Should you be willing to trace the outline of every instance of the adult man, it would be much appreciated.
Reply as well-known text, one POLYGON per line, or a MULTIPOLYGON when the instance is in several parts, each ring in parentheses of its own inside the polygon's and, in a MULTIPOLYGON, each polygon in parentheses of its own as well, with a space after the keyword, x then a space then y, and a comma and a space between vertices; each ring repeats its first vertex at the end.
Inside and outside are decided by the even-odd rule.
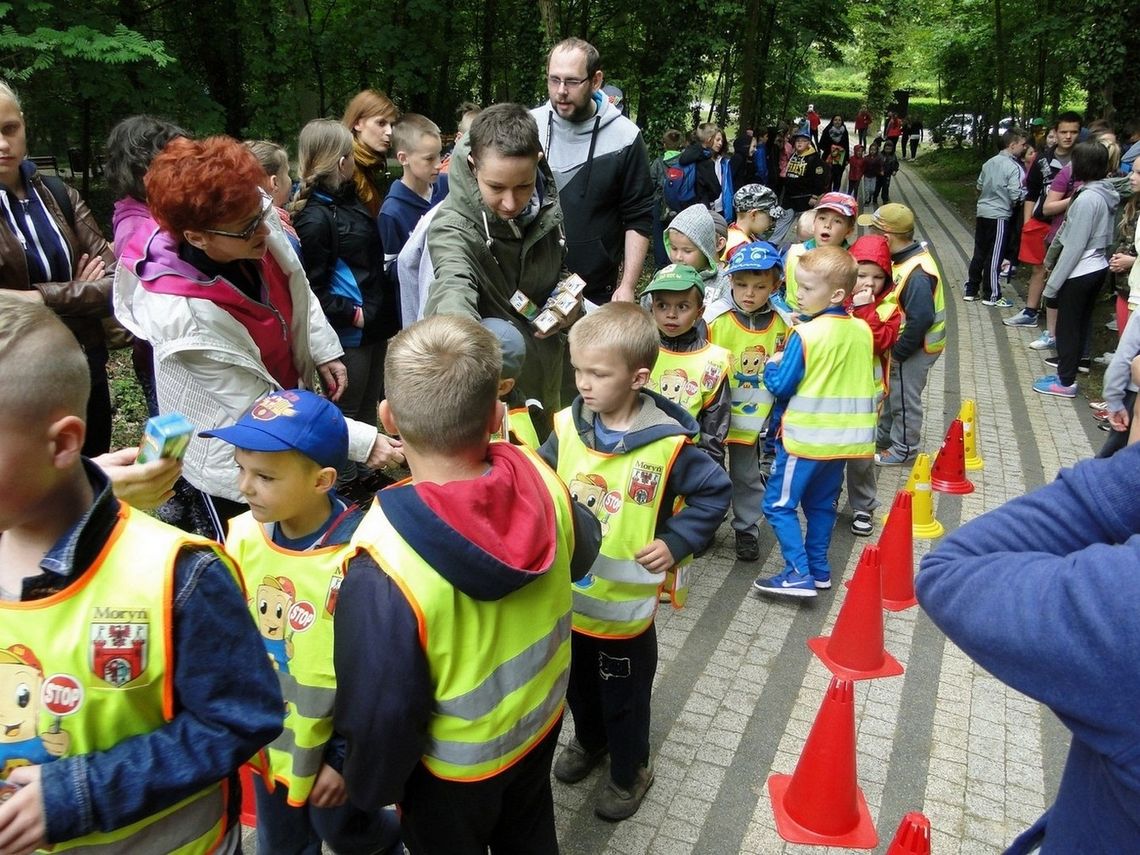
POLYGON ((914 241, 914 214, 906 205, 890 203, 858 218, 859 224, 887 237, 894 272, 895 288, 886 299, 896 301, 906 317, 892 351, 889 395, 883 406, 878 429, 877 447, 884 450, 875 456, 876 464, 883 466, 903 465, 913 461, 921 445, 922 394, 930 370, 946 345, 944 279, 925 243, 914 241))
POLYGON ((1022 185, 1024 171, 1019 159, 1026 149, 1025 132, 1013 127, 1002 135, 1003 150, 985 162, 977 179, 976 185, 979 195, 977 203, 973 255, 970 262, 967 281, 963 288, 965 301, 973 301, 978 298, 980 289, 983 305, 1009 309, 1014 305, 1001 294, 1000 269, 1007 247, 1008 229, 1014 206, 1024 198, 1025 191, 1022 185))
POLYGON ((599 52, 590 43, 572 37, 557 44, 549 54, 547 75, 549 102, 531 111, 538 126, 546 160, 555 177, 565 219, 567 267, 587 281, 585 296, 595 303, 632 299, 648 248, 652 225, 653 191, 650 180, 648 154, 639 129, 601 93, 603 77, 599 52))
MULTIPOLYGON (((1070 160, 1072 149, 1080 135, 1081 119, 1076 112, 1061 114, 1054 126, 1057 142, 1052 148, 1048 148, 1035 159, 1028 172, 1026 180, 1025 216, 1019 260, 1032 264, 1025 309, 1002 322, 1007 325, 1037 327, 1042 297, 1046 280, 1044 261, 1046 249, 1045 240, 1053 218, 1044 212, 1048 188, 1054 178, 1070 160)), ((1044 349, 1054 346, 1053 336, 1047 329, 1040 338, 1034 340, 1029 346, 1035 349, 1044 349)))

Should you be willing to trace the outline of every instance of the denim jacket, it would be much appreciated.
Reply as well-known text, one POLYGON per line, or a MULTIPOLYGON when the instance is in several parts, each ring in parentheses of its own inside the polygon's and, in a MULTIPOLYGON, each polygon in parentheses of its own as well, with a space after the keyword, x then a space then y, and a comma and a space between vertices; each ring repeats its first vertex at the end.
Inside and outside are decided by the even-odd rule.
MULTIPOLYGON (((236 769, 282 731, 284 705, 279 686, 243 597, 223 563, 210 551, 187 549, 177 559, 174 570, 173 645, 175 715, 172 720, 157 730, 127 739, 105 751, 63 758, 43 765, 41 778, 47 839, 53 843, 123 827, 168 807, 228 775, 236 786, 236 769)), ((87 460, 85 470, 96 496, 92 506, 41 560, 42 574, 25 580, 20 600, 40 599, 68 587, 96 558, 115 524, 119 505, 104 474, 87 460)), ((238 788, 232 785, 228 827, 236 820, 238 788)))

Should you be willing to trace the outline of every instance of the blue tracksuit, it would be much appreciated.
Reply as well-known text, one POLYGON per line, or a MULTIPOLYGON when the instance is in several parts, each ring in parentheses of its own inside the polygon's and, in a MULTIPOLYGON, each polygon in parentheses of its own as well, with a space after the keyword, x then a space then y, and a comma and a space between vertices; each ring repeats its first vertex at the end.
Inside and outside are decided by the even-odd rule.
MULTIPOLYGON (((820 582, 831 579, 828 552, 837 514, 835 506, 843 481, 846 460, 820 460, 795 456, 787 452, 781 439, 777 439, 775 462, 765 490, 762 510, 780 545, 786 566, 801 574, 809 573, 820 582), (806 531, 802 531, 798 511, 801 506, 806 520, 806 531)), ((805 362, 801 338, 791 334, 787 340, 783 356, 778 363, 766 363, 763 382, 777 400, 774 412, 778 408, 781 415, 804 377, 805 362)), ((825 313, 846 314, 842 306, 828 308, 825 313)))

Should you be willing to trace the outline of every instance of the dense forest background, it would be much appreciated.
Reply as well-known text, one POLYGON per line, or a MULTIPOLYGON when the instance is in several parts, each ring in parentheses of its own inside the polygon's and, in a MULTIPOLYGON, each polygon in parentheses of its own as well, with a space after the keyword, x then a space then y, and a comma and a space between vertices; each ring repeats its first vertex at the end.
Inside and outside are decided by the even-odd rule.
POLYGON ((404 111, 422 112, 452 131, 459 101, 538 103, 545 98, 544 57, 551 44, 568 35, 586 38, 600 48, 607 81, 623 89, 629 116, 645 129, 652 148, 664 127, 692 128, 695 116, 733 128, 761 126, 802 113, 808 100, 828 112, 852 113, 863 101, 878 113, 904 94, 930 127, 944 114, 961 111, 982 114, 987 125, 1001 116, 1049 116, 1074 105, 1090 118, 1140 116, 1140 33, 1123 4, 1111 0, 924 0, 920 3, 885 0, 689 0, 684 4, 644 0, 110 0, 0 2, 0 73, 20 91, 29 121, 30 153, 98 157, 108 128, 123 115, 146 111, 172 118, 196 133, 220 132, 294 143, 299 128, 313 116, 339 116, 347 100, 363 86, 384 89, 404 111))

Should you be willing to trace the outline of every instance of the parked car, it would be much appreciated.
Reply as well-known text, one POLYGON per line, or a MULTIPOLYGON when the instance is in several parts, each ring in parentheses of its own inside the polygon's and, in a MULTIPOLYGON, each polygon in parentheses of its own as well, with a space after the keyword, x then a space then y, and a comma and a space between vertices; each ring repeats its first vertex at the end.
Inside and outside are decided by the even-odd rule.
POLYGON ((947 116, 931 130, 931 138, 934 143, 941 144, 954 139, 960 143, 968 143, 973 141, 981 117, 973 114, 961 113, 956 113, 947 116))

